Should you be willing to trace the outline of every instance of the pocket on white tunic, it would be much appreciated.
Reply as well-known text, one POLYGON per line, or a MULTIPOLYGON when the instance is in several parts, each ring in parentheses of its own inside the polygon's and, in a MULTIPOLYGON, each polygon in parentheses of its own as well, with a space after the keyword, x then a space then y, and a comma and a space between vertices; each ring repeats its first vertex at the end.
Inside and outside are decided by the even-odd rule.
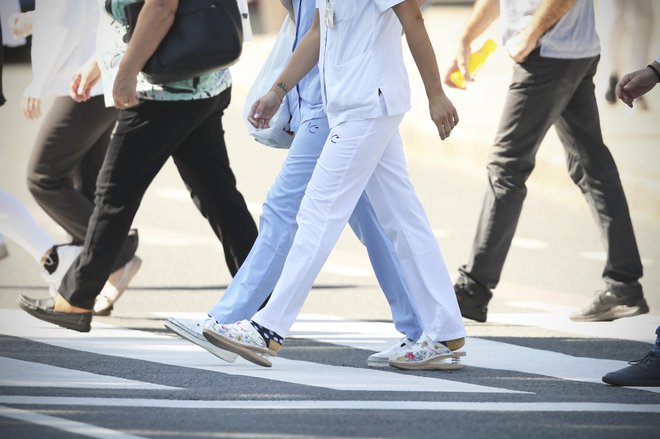
POLYGON ((369 54, 355 57, 348 61, 337 64, 326 65, 325 82, 327 98, 327 112, 334 115, 349 111, 353 113, 365 114, 379 110, 378 85, 375 75, 375 63, 369 54))

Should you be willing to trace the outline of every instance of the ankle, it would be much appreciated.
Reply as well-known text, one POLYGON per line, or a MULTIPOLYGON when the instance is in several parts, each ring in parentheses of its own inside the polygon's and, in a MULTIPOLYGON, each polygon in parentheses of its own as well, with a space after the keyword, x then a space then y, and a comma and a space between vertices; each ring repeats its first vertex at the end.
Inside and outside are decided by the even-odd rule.
POLYGON ((76 313, 87 313, 92 311, 89 309, 82 308, 72 305, 59 295, 57 295, 54 299, 53 311, 57 312, 76 313))
POLYGON ((465 344, 465 338, 458 338, 460 339, 449 340, 444 342, 443 344, 444 344, 452 351, 458 350, 458 349, 462 348, 465 344))

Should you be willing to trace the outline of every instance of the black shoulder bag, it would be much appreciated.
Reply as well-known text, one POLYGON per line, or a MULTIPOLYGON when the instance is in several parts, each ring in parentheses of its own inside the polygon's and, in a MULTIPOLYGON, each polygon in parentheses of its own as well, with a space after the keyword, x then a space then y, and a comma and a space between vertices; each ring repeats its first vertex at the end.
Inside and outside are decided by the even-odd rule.
MULTIPOLYGON (((236 0, 180 0, 173 24, 156 51, 143 67, 142 72, 149 83, 160 84, 194 78, 230 66, 238 60, 242 51, 243 35, 241 17, 236 0)), ((139 14, 144 4, 143 2, 129 4, 125 8, 128 29, 124 40, 128 42, 135 28, 139 14)))

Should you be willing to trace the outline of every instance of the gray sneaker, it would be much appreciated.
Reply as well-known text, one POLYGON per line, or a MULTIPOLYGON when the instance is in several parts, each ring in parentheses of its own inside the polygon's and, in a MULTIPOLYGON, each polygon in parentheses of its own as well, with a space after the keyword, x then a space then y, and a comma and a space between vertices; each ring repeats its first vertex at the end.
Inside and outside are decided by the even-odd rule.
POLYGON ((206 340, 202 334, 204 324, 206 320, 168 318, 164 326, 178 335, 194 344, 198 345, 219 358, 227 362, 233 363, 238 356, 237 354, 218 348, 206 340))
POLYGON ((373 354, 368 357, 367 362, 368 367, 377 368, 382 368, 390 366, 389 362, 390 358, 396 355, 401 351, 407 348, 414 346, 416 342, 407 338, 408 337, 403 337, 401 340, 389 348, 385 350, 373 354))
POLYGON ((635 298, 623 297, 615 295, 608 287, 597 291, 597 295, 591 304, 579 311, 571 314, 570 318, 574 321, 584 322, 611 321, 621 318, 634 316, 649 313, 649 307, 643 297, 635 298))

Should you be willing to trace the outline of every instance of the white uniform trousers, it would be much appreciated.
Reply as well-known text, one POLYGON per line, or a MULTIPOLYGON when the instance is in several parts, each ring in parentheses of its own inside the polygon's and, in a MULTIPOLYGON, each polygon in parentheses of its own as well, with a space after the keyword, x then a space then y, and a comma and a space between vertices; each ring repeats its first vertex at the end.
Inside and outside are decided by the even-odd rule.
POLYGON ((443 341, 465 337, 465 331, 450 277, 431 227, 410 181, 405 162, 402 143, 398 130, 403 114, 372 119, 343 122, 332 129, 307 188, 297 217, 298 229, 278 282, 267 305, 251 319, 286 338, 314 281, 345 226, 361 194, 365 190, 386 233, 393 242, 424 331, 434 341, 443 341))

